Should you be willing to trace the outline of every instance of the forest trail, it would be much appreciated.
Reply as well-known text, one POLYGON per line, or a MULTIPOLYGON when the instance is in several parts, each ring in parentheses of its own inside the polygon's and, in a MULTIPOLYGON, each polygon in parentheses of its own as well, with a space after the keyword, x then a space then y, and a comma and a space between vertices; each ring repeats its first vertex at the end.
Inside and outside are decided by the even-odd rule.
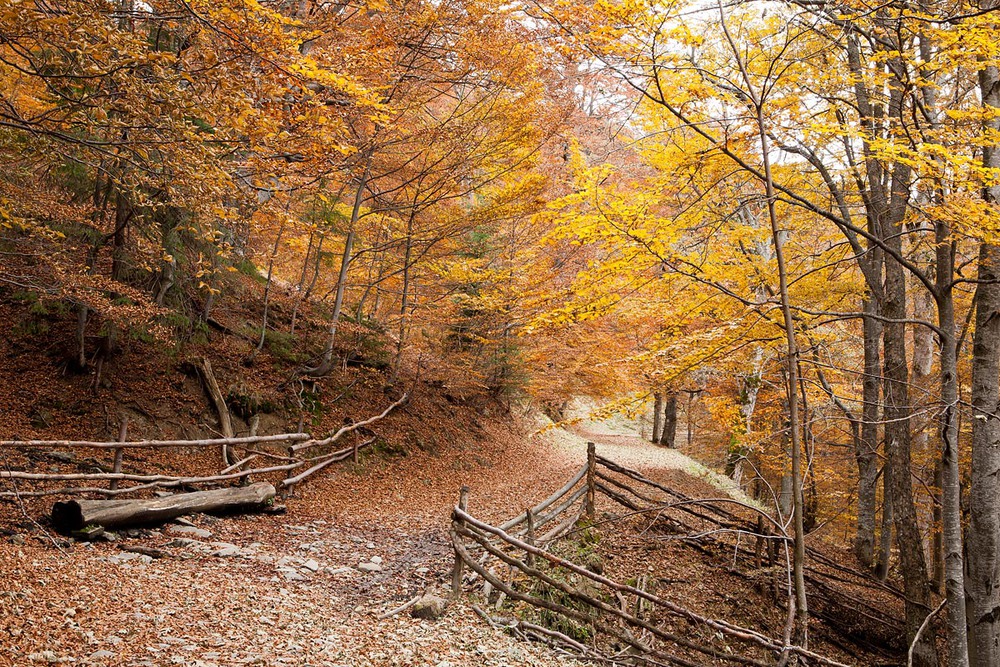
POLYGON ((486 625, 463 603, 452 606, 440 621, 414 620, 404 613, 381 621, 378 617, 424 590, 444 591, 450 573, 451 551, 446 532, 449 513, 461 485, 470 485, 470 508, 488 520, 510 517, 560 486, 585 459, 587 439, 597 441, 598 453, 653 477, 706 492, 705 484, 690 474, 715 482, 703 467, 680 453, 586 423, 570 431, 555 428, 531 435, 510 424, 492 427, 477 449, 450 446, 446 441, 397 458, 373 457, 306 484, 290 502, 287 516, 197 517, 189 527, 126 533, 120 543, 77 544, 64 551, 55 550, 38 533, 0 551, 0 570, 11 574, 0 599, 0 635, 11 648, 0 655, 0 664, 66 663, 155 667, 178 664, 211 667, 227 665, 373 665, 455 667, 462 665, 552 665, 573 663, 542 646, 522 642, 486 625), (154 559, 122 549, 138 546, 162 550, 166 557, 154 559))

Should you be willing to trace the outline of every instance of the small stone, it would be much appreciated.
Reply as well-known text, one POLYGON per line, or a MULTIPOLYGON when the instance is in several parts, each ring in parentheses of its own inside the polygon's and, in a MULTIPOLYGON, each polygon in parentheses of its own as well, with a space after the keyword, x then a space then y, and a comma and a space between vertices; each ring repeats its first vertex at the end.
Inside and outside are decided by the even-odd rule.
POLYGON ((232 557, 240 555, 241 551, 240 547, 234 544, 223 542, 214 542, 210 544, 214 549, 211 555, 218 557, 232 557))
POLYGON ((172 547, 189 548, 196 545, 203 544, 196 540, 189 538, 175 538, 166 544, 167 547, 172 547))
POLYGON ((123 564, 132 561, 137 561, 143 564, 148 564, 152 562, 153 558, 147 555, 131 552, 124 552, 106 558, 108 562, 116 564, 123 564))
POLYGON ((310 559, 305 562, 302 567, 309 570, 313 572, 318 572, 321 566, 316 560, 310 559))
POLYGON ((100 660, 114 658, 117 653, 110 651, 102 649, 94 652, 89 656, 88 660, 100 660))
POLYGON ((375 572, 379 572, 382 570, 382 566, 376 563, 367 562, 363 562, 358 564, 357 569, 361 571, 371 573, 375 572))
POLYGON ((284 569, 279 570, 286 581, 306 581, 307 577, 297 571, 290 569, 284 569))
POLYGON ((105 528, 97 525, 90 525, 71 532, 71 535, 74 539, 88 541, 94 540, 102 536, 105 532, 105 528))
POLYGON ((207 539, 213 536, 210 531, 195 526, 185 525, 172 525, 167 527, 165 532, 170 535, 184 536, 201 539, 207 539))
POLYGON ((346 575, 356 575, 358 571, 353 568, 347 567, 339 567, 337 568, 326 568, 327 573, 335 576, 346 575))
POLYGON ((12 544, 21 546, 25 544, 25 539, 23 535, 19 534, 13 534, 9 539, 12 544))
POLYGON ((375 555, 377 556, 373 556, 370 558, 370 562, 377 564, 381 564, 383 561, 382 557, 375 555))
POLYGON ((376 548, 376 544, 373 542, 368 542, 366 546, 367 546, 368 549, 372 549, 376 548))
POLYGON ((448 601, 441 597, 430 594, 425 594, 411 609, 411 616, 420 619, 435 620, 441 617, 445 612, 448 605, 448 601))
POLYGON ((30 654, 28 657, 32 662, 41 662, 51 664, 59 663, 65 661, 65 658, 58 656, 54 651, 48 650, 30 654))

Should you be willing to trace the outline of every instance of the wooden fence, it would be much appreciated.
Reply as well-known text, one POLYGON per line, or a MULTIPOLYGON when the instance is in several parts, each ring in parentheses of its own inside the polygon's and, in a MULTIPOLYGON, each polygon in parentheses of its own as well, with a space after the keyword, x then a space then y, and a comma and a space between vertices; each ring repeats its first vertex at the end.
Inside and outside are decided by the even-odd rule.
POLYGON ((31 490, 13 489, 0 491, 0 498, 82 494, 87 493, 114 497, 160 488, 214 485, 229 482, 244 482, 252 475, 284 474, 278 487, 290 492, 295 485, 330 465, 348 458, 358 459, 359 452, 375 443, 375 437, 354 441, 352 445, 334 448, 348 436, 381 420, 406 403, 409 397, 407 393, 379 414, 367 419, 346 425, 327 437, 316 438, 307 433, 295 433, 196 440, 127 440, 127 421, 123 422, 118 442, 54 440, 16 440, 0 441, 0 449, 26 449, 111 450, 112 462, 109 467, 95 460, 75 461, 99 468, 102 472, 46 473, 5 469, 0 471, 0 480, 8 480, 10 484, 21 482, 49 483, 77 482, 85 485, 31 490), (122 469, 126 451, 140 449, 158 449, 162 448, 219 449, 223 452, 222 466, 217 474, 191 476, 124 473, 122 469), (263 450, 260 445, 286 445, 286 454, 263 450), (91 486, 93 482, 108 482, 108 489, 91 486), (231 462, 231 452, 238 452, 241 459, 231 462), (130 486, 119 487, 120 482, 131 482, 130 486))
MULTIPOLYGON (((596 454, 593 443, 588 443, 588 461, 556 493, 497 527, 475 517, 468 509, 468 489, 464 489, 452 517, 451 535, 455 554, 451 593, 458 597, 465 585, 477 586, 498 611, 507 599, 529 605, 552 622, 542 625, 522 620, 505 624, 514 632, 543 641, 579 657, 605 664, 734 665, 766 666, 796 656, 809 664, 838 665, 844 664, 790 643, 791 613, 781 640, 745 627, 705 616, 654 593, 643 576, 631 584, 621 583, 557 554, 560 540, 584 536, 589 528, 641 515, 663 535, 683 540, 699 549, 732 552, 733 563, 760 573, 769 572, 776 593, 784 598, 784 609, 791 609, 790 539, 782 525, 761 509, 729 498, 695 499, 596 454), (621 513, 596 515, 598 497, 608 499, 621 513), (590 642, 557 629, 568 625, 582 630, 590 642)), ((902 621, 889 610, 872 608, 850 593, 851 586, 880 589, 899 600, 899 592, 861 573, 847 570, 812 550, 811 594, 820 615, 837 622, 841 606, 873 619, 887 636, 902 634, 902 621)), ((859 643, 866 648, 878 648, 879 636, 859 643)), ((488 610, 475 609, 490 622, 497 622, 488 610)))

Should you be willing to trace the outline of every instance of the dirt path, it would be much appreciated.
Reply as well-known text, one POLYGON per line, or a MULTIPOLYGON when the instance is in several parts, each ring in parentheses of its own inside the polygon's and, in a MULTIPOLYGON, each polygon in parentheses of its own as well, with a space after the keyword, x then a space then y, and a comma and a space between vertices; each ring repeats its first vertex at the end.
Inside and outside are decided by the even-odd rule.
POLYGON ((471 507, 482 517, 498 521, 548 495, 585 461, 586 439, 598 441, 598 453, 658 478, 699 476, 698 466, 679 453, 653 446, 634 437, 599 431, 552 431, 531 437, 510 425, 488 434, 479 448, 441 448, 394 459, 370 459, 303 486, 284 517, 260 516, 218 520, 201 516, 183 536, 174 528, 123 535, 121 543, 75 544, 60 552, 38 532, 15 536, 0 546, 0 569, 5 575, 0 591, 0 664, 62 663, 141 666, 300 665, 304 666, 427 665, 435 667, 572 664, 543 647, 523 643, 485 625, 464 605, 454 605, 440 621, 417 621, 404 614, 380 621, 377 616, 425 589, 445 589, 451 558, 445 530, 450 509, 463 483, 471 487, 471 507), (125 545, 161 548, 169 557, 155 560, 120 549, 125 545))

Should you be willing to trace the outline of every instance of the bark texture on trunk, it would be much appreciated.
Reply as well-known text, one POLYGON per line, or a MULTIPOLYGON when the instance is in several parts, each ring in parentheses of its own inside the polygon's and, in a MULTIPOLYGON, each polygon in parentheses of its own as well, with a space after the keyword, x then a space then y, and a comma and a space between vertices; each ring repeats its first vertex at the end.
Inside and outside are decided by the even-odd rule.
POLYGON ((975 666, 1000 665, 1000 420, 997 416, 1000 397, 998 382, 1000 375, 1000 282, 1000 246, 984 244, 980 250, 977 296, 976 327, 973 342, 972 399, 974 414, 972 429, 972 467, 969 491, 969 522, 966 540, 967 554, 967 594, 970 659, 975 666))
POLYGON ((327 336, 327 342, 320 365, 310 371, 313 375, 322 376, 328 374, 332 368, 334 347, 346 290, 348 273, 353 257, 353 246, 356 234, 356 229, 364 199, 364 194, 370 177, 368 166, 366 166, 355 191, 349 230, 346 237, 336 289, 335 301, 327 336))
POLYGON ((661 435, 663 400, 663 395, 659 392, 654 392, 653 421, 651 439, 651 443, 659 443, 661 435))
POLYGON ((879 421, 881 361, 880 351, 882 328, 882 323, 873 316, 877 314, 877 307, 873 300, 869 299, 862 304, 866 316, 863 321, 864 376, 862 383, 862 421, 855 453, 858 470, 858 520, 855 541, 855 554, 863 565, 870 568, 874 566, 877 498, 879 467, 878 453, 879 441, 879 421))
MULTIPOLYGON (((972 465, 969 489, 969 522, 967 539, 966 581, 970 661, 975 666, 1000 665, 1000 417, 1000 318, 1000 246, 984 242, 980 249, 978 282, 976 292, 977 309, 973 346, 972 401, 974 413, 972 422, 972 465)), ((993 112, 985 128, 996 133, 1000 128, 1000 69, 991 64, 980 69, 979 76, 983 104, 993 112)), ((991 170, 1000 170, 1000 145, 986 145, 983 150, 983 166, 991 170)), ((996 214, 1000 205, 1000 184, 984 188, 983 197, 996 214)), ((999 0, 989 0, 983 4, 994 9, 1000 6, 999 0)))
POLYGON ((969 667, 964 571, 960 474, 958 444, 959 435, 958 414, 959 401, 957 348, 958 344, 955 317, 953 291, 954 259, 951 228, 946 222, 939 222, 936 231, 937 308, 940 340, 940 400, 943 408, 940 416, 941 454, 935 464, 935 471, 940 480, 940 503, 935 515, 940 515, 940 525, 934 527, 933 553, 935 566, 935 583, 943 573, 947 615, 949 667, 969 667))
MULTIPOLYGON (((883 316, 887 319, 884 325, 885 425, 888 482, 892 498, 894 524, 907 603, 906 608, 907 640, 913 641, 931 608, 926 564, 913 495, 911 468, 911 410, 908 387, 909 379, 906 345, 906 281, 903 266, 887 257, 885 265, 883 316)), ((898 223, 905 208, 905 193, 893 191, 892 220, 886 221, 883 237, 890 248, 901 253, 901 229, 898 223)), ((928 638, 920 638, 914 650, 914 667, 930 667, 937 664, 935 649, 928 638)), ((906 166, 896 166, 893 183, 900 187, 909 180, 901 171, 909 171, 906 166)))
POLYGON ((675 447, 677 421, 677 397, 676 392, 670 392, 663 401, 663 422, 659 440, 659 444, 671 448, 675 447))
POLYGON ((126 266, 126 232, 131 216, 131 212, 127 196, 122 190, 118 189, 116 194, 115 225, 112 237, 112 259, 111 276, 113 280, 120 281, 125 280, 126 266))

